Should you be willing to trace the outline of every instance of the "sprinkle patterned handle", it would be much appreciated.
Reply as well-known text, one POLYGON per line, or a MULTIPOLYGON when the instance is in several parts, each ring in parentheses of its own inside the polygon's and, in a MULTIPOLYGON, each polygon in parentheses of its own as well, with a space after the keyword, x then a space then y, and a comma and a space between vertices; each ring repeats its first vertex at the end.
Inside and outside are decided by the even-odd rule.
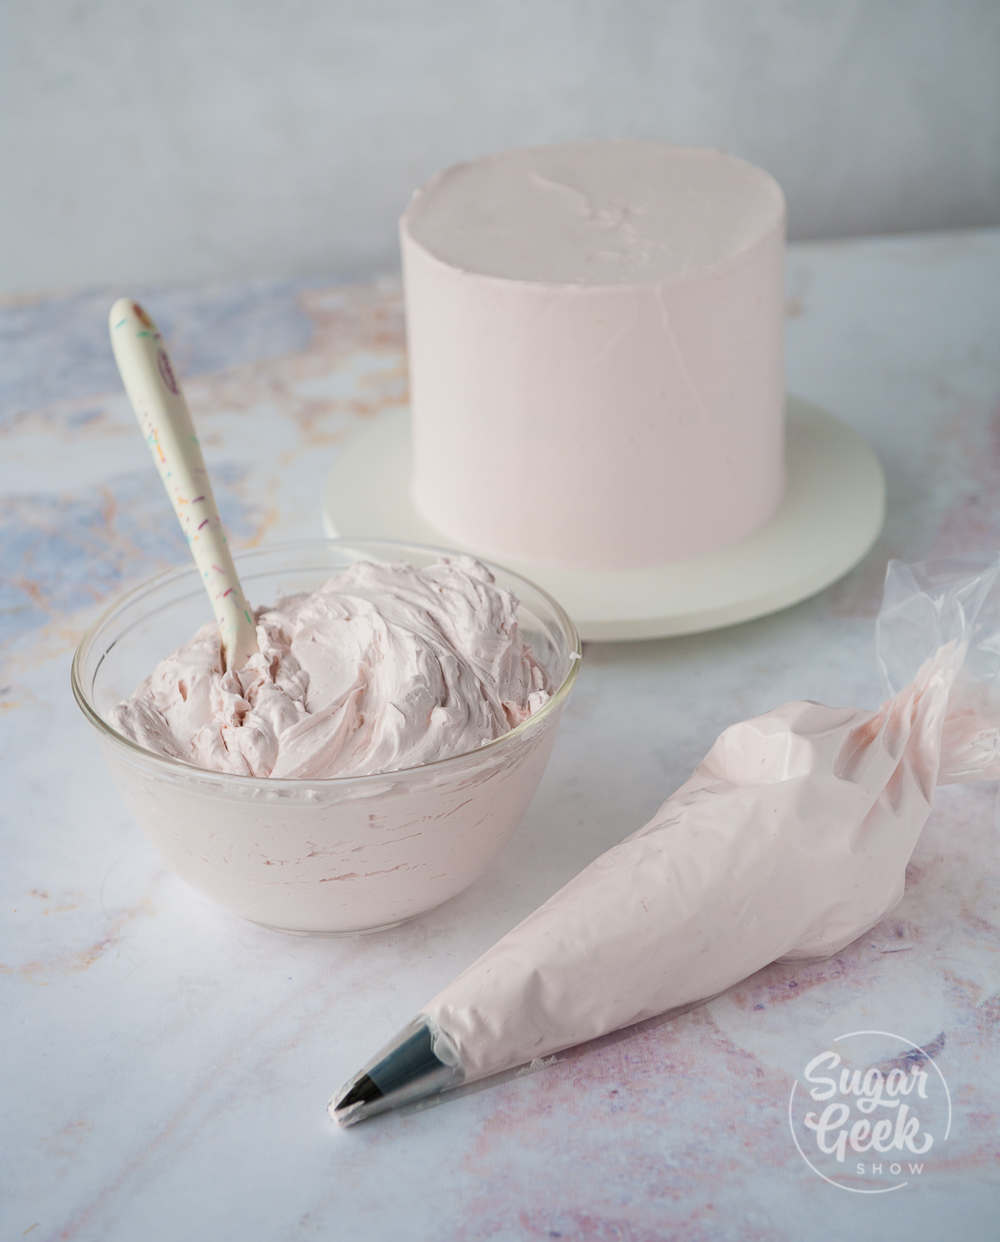
POLYGON ((211 487, 191 415, 156 326, 139 304, 123 297, 110 309, 109 324, 112 347, 121 378, 202 578, 219 626, 226 668, 239 668, 258 650, 255 625, 235 568, 211 487))

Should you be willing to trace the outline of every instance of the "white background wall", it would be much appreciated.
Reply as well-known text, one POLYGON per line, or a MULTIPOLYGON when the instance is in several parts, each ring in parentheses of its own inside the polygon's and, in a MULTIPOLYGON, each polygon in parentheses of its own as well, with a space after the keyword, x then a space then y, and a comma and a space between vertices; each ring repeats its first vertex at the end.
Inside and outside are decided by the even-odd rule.
POLYGON ((88 283, 310 273, 349 276, 396 266, 394 221, 411 190, 439 166, 505 146, 577 137, 634 135, 725 147, 769 167, 787 188, 793 236, 812 237, 1000 223, 1000 0, 410 0, 358 3, 293 0, 6 0, 2 7, 4 169, 0 211, 0 288, 22 290, 88 283))

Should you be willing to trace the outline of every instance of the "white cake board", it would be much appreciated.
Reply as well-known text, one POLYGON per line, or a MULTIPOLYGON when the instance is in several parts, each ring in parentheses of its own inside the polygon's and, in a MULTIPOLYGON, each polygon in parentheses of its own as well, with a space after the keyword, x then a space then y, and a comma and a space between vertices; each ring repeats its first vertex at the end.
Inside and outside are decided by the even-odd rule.
MULTIPOLYGON (((789 486, 776 517, 748 538, 715 553, 654 568, 613 571, 576 569, 494 558, 548 590, 571 614, 585 640, 636 640, 699 632, 748 620, 782 609, 821 590, 853 567, 871 547, 884 521, 885 485, 882 469, 868 442, 834 416, 797 398, 788 398, 787 464, 789 486)), ((441 534, 418 512, 410 496, 410 442, 408 413, 381 414, 369 427, 353 436, 338 454, 324 491, 324 527, 330 536, 384 538, 441 546, 491 556, 441 534)))

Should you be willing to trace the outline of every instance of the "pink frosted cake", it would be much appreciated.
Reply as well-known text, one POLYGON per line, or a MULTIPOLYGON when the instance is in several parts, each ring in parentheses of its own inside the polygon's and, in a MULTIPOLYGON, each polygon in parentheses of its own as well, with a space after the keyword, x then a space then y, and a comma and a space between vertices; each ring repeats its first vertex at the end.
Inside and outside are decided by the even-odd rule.
POLYGON ((719 152, 620 140, 517 150, 447 169, 418 191, 401 220, 413 409, 413 496, 423 515, 447 537, 495 557, 591 568, 649 566, 698 555, 737 541, 767 522, 781 502, 784 486, 783 267, 785 208, 782 192, 769 173, 719 152))

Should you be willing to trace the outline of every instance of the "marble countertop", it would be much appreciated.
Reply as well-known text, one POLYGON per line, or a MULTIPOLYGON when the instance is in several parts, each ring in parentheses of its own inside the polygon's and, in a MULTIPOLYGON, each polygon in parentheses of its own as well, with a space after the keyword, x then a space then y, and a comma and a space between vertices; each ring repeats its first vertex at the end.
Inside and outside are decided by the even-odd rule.
MULTIPOLYGON (((408 926, 356 939, 294 939, 225 915, 166 871, 118 801, 97 745, 69 695, 69 659, 80 632, 114 594, 186 553, 117 381, 105 335, 112 289, 6 301, 1 307, 0 716, 4 770, 0 983, 4 1057, 0 1238, 44 1240, 399 1238, 816 1240, 854 1235, 932 1242, 960 1227, 967 1240, 995 1237, 1000 1206, 1000 859, 994 789, 944 787, 910 866, 906 896, 890 918, 832 960, 771 966, 706 1006, 567 1053, 542 1071, 341 1133, 325 1115, 327 1095, 454 973, 597 853, 639 825, 687 774, 723 726, 792 697, 866 706, 878 700, 872 625, 887 557, 992 559, 1000 545, 1000 355, 1000 232, 795 246, 788 269, 788 387, 846 419, 872 439, 888 472, 888 524, 866 562, 819 597, 772 618, 694 638, 590 648, 548 772, 528 815, 493 871, 466 894, 408 926), (797 1154, 785 1119, 790 1087, 807 1060, 845 1030, 889 1029, 931 1050, 951 1089, 955 1122, 940 1161, 899 1193, 850 1195, 819 1180, 797 1154)), ((346 437, 407 400, 399 286, 388 281, 345 289, 307 282, 140 291, 172 344, 235 544, 320 532, 320 485, 346 437)))

